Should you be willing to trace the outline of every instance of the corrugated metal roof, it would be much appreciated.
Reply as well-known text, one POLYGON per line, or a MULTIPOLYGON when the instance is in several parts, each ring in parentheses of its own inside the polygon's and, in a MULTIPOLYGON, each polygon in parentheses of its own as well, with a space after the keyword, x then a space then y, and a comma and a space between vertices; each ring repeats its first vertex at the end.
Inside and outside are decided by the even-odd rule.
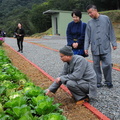
MULTIPOLYGON (((60 12, 63 13, 72 13, 72 11, 68 11, 58 10, 48 10, 42 13, 45 14, 49 14, 50 15, 55 14, 59 14, 60 12)), ((87 14, 87 12, 82 12, 82 14, 87 14)))
POLYGON ((57 14, 61 12, 65 12, 63 13, 67 12, 66 13, 70 12, 71 13, 73 11, 69 11, 57 10, 48 10, 42 13, 45 14, 51 14, 49 15, 53 14, 57 14))

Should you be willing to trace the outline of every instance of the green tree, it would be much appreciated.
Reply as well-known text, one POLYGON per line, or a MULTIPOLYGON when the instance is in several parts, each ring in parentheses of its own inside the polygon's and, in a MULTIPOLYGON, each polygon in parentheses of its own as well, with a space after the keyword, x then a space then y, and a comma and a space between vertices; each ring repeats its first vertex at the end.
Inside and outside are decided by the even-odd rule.
POLYGON ((26 33, 26 35, 30 35, 34 33, 35 32, 36 32, 35 26, 33 24, 30 20, 29 14, 31 9, 34 4, 40 4, 44 2, 46 0, 0 0, 0 8, 1 6, 0 14, 1 18, 0 19, 0 29, 4 29, 6 32, 8 37, 9 36, 13 36, 14 30, 16 27, 18 22, 21 22, 23 25, 25 29, 26 33))
POLYGON ((45 3, 38 5, 34 5, 31 11, 30 18, 31 21, 35 27, 37 32, 42 32, 46 30, 51 27, 51 16, 47 15, 44 15, 43 12, 49 9, 48 3, 47 2, 43 2, 45 3))
POLYGON ((46 30, 51 27, 51 16, 47 15, 43 15, 43 12, 50 9, 53 10, 64 10, 71 11, 74 9, 78 9, 82 11, 82 12, 86 12, 86 9, 87 5, 91 4, 95 4, 97 7, 99 11, 103 11, 110 10, 120 9, 120 1, 118 0, 111 0, 113 1, 105 0, 0 0, 0 8, 1 6, 0 15, 0 29, 3 29, 7 32, 7 36, 13 36, 14 29, 16 28, 18 22, 21 22, 23 25, 25 29, 26 33, 26 35, 30 35, 37 32, 42 32, 46 30))

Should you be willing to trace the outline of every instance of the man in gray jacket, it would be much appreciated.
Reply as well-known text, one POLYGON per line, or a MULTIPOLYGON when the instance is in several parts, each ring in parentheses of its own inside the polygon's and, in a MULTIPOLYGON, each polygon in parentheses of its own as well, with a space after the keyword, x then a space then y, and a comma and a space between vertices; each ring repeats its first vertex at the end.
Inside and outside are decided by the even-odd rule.
POLYGON ((97 84, 96 75, 92 67, 88 61, 84 58, 81 56, 77 55, 73 55, 72 47, 68 46, 65 46, 59 50, 60 54, 60 56, 61 60, 65 63, 63 68, 62 72, 59 77, 55 79, 54 83, 46 90, 46 95, 48 95, 50 91, 51 92, 55 93, 57 90, 61 85, 62 84, 66 85, 66 86, 69 90, 73 96, 74 98, 77 102, 77 104, 81 104, 85 102, 87 100, 88 102, 88 98, 92 98, 96 97, 97 84))
POLYGON ((88 54, 89 45, 91 44, 91 48, 93 60, 94 69, 96 73, 97 77, 97 86, 98 88, 103 86, 101 82, 102 82, 102 73, 101 69, 100 62, 102 63, 102 68, 105 80, 105 82, 104 82, 107 86, 109 88, 113 87, 112 80, 112 72, 111 55, 111 44, 113 48, 114 51, 117 47, 117 45, 115 36, 113 28, 110 20, 108 16, 99 14, 95 5, 88 5, 87 7, 87 11, 89 15, 92 19, 88 21, 86 30, 85 41, 84 47, 86 55, 87 54, 88 54))

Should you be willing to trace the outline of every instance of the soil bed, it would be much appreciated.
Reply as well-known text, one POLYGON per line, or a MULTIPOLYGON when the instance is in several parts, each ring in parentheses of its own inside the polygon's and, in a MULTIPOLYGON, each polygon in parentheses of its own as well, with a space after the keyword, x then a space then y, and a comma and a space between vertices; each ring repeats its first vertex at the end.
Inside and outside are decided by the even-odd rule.
MULTIPOLYGON (((52 94, 52 93, 48 96, 53 97, 54 97, 55 104, 56 103, 60 103, 62 104, 61 107, 63 110, 64 111, 63 114, 64 115, 68 118, 66 119, 73 120, 98 120, 98 118, 89 110, 84 106, 76 105, 74 100, 71 98, 69 94, 64 91, 60 88, 56 93, 57 94, 52 94)), ((52 85, 52 81, 51 81, 44 75, 35 67, 27 61, 16 52, 10 48, 10 47, 5 44, 4 43, 3 47, 6 52, 8 57, 9 57, 13 64, 15 66, 22 72, 28 76, 35 84, 35 85, 39 86, 44 89, 48 88, 51 83, 52 85)))

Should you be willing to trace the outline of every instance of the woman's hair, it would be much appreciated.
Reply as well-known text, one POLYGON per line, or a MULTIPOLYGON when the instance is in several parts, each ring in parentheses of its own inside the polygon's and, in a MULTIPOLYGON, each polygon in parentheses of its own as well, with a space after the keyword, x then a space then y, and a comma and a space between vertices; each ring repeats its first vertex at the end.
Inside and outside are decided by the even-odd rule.
POLYGON ((88 5, 86 8, 86 10, 88 10, 92 8, 92 9, 96 9, 98 8, 94 5, 88 5))
POLYGON ((20 23, 18 23, 17 26, 18 29, 20 24, 22 29, 22 24, 20 23))
POLYGON ((20 24, 22 27, 22 24, 21 23, 17 23, 20 24))
POLYGON ((80 18, 81 19, 82 18, 82 14, 81 11, 77 10, 74 10, 71 14, 72 18, 73 17, 73 13, 74 14, 80 18))

